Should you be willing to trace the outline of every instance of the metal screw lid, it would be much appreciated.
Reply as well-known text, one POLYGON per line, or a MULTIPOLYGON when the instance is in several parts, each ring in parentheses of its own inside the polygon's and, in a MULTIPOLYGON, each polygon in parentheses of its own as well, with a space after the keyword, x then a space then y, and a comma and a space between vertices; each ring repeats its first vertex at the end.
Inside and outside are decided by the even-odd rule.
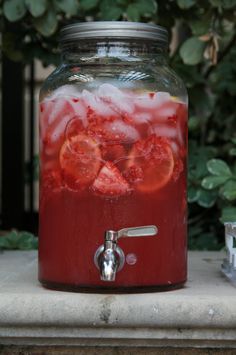
POLYGON ((127 38, 125 39, 131 38, 151 40, 158 41, 162 43, 162 45, 167 45, 168 41, 168 33, 166 29, 158 25, 135 22, 117 21, 98 21, 92 22, 77 23, 65 26, 61 29, 60 36, 60 42, 65 43, 63 42, 78 40, 82 39, 109 38, 127 38))

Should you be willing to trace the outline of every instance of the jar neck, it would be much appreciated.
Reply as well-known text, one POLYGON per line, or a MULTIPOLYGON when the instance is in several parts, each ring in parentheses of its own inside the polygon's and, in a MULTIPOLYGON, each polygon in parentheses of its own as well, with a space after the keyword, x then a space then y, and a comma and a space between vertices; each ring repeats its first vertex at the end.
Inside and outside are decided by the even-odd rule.
POLYGON ((127 41, 103 40, 96 41, 98 40, 84 40, 77 42, 64 43, 61 47, 62 51, 62 59, 64 64, 93 64, 124 63, 130 64, 134 62, 150 62, 150 61, 166 62, 167 58, 167 48, 160 43, 152 41, 143 41, 132 40, 127 41))

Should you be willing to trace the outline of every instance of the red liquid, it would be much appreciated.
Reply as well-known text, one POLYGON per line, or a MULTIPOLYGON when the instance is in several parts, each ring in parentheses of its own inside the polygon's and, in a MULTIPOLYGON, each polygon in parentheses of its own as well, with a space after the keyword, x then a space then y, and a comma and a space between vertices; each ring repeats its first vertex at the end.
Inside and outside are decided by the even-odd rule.
POLYGON ((186 279, 186 166, 187 109, 185 104, 176 101, 169 96, 160 96, 149 93, 141 95, 123 93, 121 109, 117 101, 117 96, 107 97, 101 89, 100 94, 85 93, 69 97, 53 97, 41 103, 41 169, 40 214, 39 279, 47 286, 89 288, 114 288, 171 286, 183 283, 186 279), (101 282, 99 271, 94 263, 94 255, 98 247, 104 243, 104 231, 153 224, 158 227, 158 235, 153 237, 121 238, 118 243, 126 255, 126 261, 122 270, 117 273, 115 282, 101 282), (94 102, 94 97, 99 97, 98 101, 94 102))

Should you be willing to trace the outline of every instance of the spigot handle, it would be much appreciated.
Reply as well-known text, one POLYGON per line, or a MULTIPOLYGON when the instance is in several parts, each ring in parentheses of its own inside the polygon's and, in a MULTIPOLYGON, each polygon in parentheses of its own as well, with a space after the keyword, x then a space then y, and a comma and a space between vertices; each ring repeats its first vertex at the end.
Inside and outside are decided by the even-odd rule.
POLYGON ((149 225, 147 226, 134 227, 126 228, 122 229, 117 232, 117 239, 121 238, 122 237, 138 237, 153 236, 157 234, 158 232, 158 230, 156 226, 154 225, 149 225))

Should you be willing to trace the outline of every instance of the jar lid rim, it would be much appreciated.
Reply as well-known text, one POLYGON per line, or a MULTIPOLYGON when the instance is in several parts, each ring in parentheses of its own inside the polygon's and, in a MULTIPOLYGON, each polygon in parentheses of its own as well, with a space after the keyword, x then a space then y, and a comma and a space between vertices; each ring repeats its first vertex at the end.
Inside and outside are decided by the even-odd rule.
POLYGON ((168 32, 165 28, 158 25, 147 23, 136 22, 120 21, 94 21, 88 22, 74 23, 63 27, 60 32, 60 42, 64 43, 64 42, 76 40, 80 39, 111 38, 132 38, 152 40, 161 41, 165 46, 168 42, 168 32))

